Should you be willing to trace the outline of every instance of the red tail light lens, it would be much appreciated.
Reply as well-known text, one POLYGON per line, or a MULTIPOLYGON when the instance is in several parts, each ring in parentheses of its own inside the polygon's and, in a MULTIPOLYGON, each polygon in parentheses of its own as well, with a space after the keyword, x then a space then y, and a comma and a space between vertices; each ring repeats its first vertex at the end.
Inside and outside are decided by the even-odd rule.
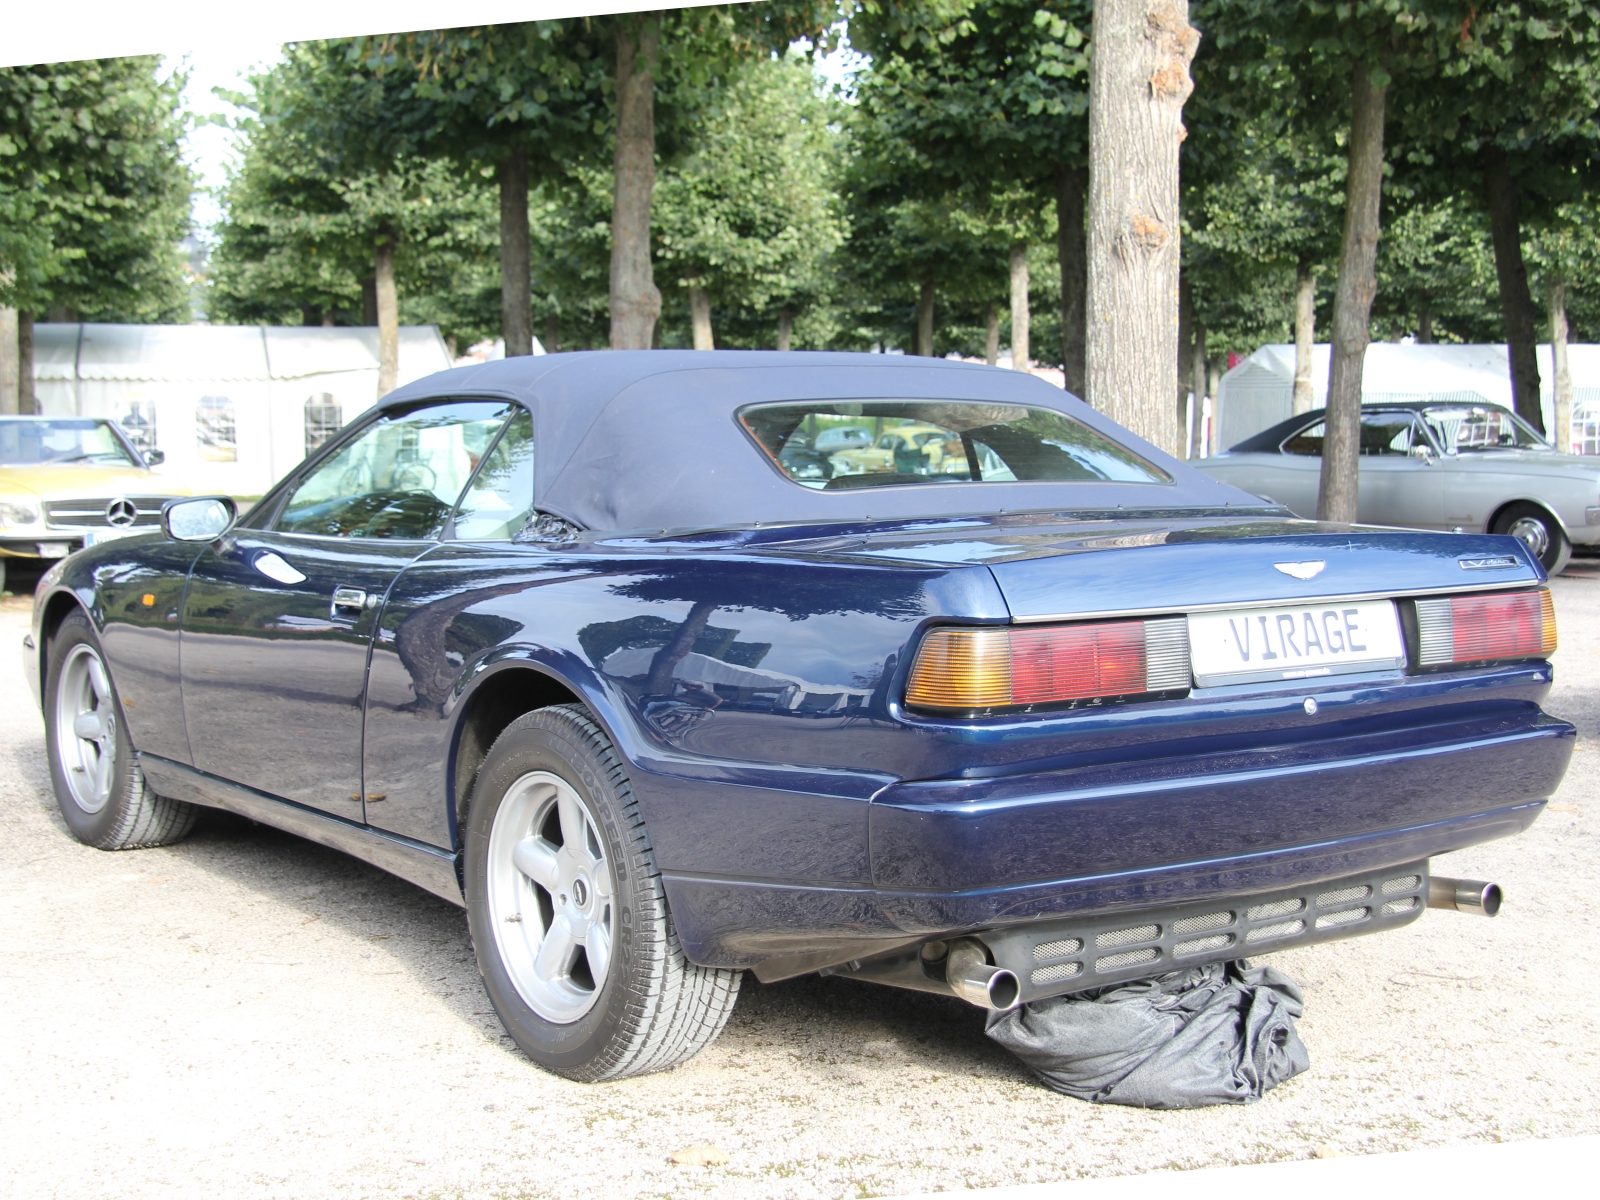
POLYGON ((905 701, 913 707, 962 712, 1065 703, 1187 689, 1191 684, 1186 619, 1172 618, 1016 628, 935 629, 923 639, 910 674, 905 701))
POLYGON ((1542 657, 1554 652, 1558 643, 1552 596, 1547 588, 1538 590, 1484 594, 1416 601, 1419 643, 1418 664, 1425 666, 1499 659, 1542 657))

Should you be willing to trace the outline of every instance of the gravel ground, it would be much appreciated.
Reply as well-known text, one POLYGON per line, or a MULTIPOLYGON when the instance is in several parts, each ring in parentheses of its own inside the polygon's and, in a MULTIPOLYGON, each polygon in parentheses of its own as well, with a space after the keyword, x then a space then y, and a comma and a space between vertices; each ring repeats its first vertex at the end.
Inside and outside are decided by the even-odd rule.
POLYGON ((982 1014, 957 1002, 829 978, 762 986, 750 978, 725 1035, 698 1059, 672 1073, 607 1085, 579 1086, 542 1073, 511 1048, 481 992, 460 910, 340 854, 234 818, 216 817, 179 847, 110 855, 70 839, 50 797, 41 726, 16 666, 27 601, 0 605, 0 798, 12 829, 0 850, 0 1008, 5 1024, 0 1059, 0 1190, 15 1196, 307 1197, 870 1196, 1600 1132, 1600 943, 1589 898, 1600 894, 1595 734, 1600 728, 1600 560, 1580 560, 1555 586, 1563 642, 1551 710, 1581 726, 1568 782, 1530 834, 1441 859, 1442 871, 1501 881, 1510 899, 1496 922, 1434 911, 1402 932, 1282 953, 1269 959, 1303 984, 1309 1005, 1301 1026, 1313 1068, 1251 1107, 1165 1113, 1096 1107, 1045 1092, 982 1033, 982 1014), (724 1167, 674 1166, 672 1152, 703 1143, 728 1153, 724 1167))

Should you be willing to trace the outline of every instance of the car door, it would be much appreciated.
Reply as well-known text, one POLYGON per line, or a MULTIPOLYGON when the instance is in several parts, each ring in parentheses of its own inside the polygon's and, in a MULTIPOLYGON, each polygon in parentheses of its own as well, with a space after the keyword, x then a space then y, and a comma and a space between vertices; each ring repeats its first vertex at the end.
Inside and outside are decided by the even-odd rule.
POLYGON ((1235 475, 1226 478, 1227 482, 1286 506, 1298 516, 1315 519, 1320 484, 1322 444, 1325 425, 1320 422, 1289 437, 1282 444, 1278 453, 1254 453, 1231 455, 1224 462, 1238 461, 1235 475))
POLYGON ((366 820, 361 770, 363 707, 371 632, 387 589, 405 565, 434 545, 471 473, 510 410, 501 402, 448 402, 383 413, 352 432, 302 472, 256 528, 238 528, 206 549, 191 571, 182 620, 181 646, 183 703, 195 767, 236 783, 355 821, 366 820))
POLYGON ((1360 430, 1358 521, 1389 526, 1440 528, 1443 522, 1443 479, 1434 460, 1433 450, 1414 412, 1409 410, 1363 411, 1360 430), (1421 446, 1428 450, 1426 458, 1414 452, 1421 446))
POLYGON ((443 804, 449 755, 442 747, 450 725, 447 715, 462 676, 476 668, 480 651, 519 632, 528 604, 513 597, 539 594, 538 577, 570 573, 570 564, 547 548, 513 543, 533 512, 534 439, 531 415, 524 411, 514 415, 465 493, 443 543, 407 567, 392 589, 376 630, 369 675, 364 748, 366 790, 369 796, 368 821, 372 826, 436 846, 451 846, 452 828, 448 806, 443 804))

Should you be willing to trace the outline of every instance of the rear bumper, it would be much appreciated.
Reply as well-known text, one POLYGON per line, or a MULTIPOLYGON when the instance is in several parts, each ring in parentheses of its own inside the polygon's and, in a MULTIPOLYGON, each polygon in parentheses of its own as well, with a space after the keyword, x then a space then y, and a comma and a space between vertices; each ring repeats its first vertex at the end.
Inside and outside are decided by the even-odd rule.
POLYGON ((1250 753, 1118 765, 993 779, 901 783, 882 789, 868 807, 872 887, 823 886, 663 872, 677 926, 691 960, 707 965, 746 966, 780 958, 826 966, 934 937, 1102 912, 1131 911, 1256 895, 1394 867, 1520 832, 1534 821, 1565 773, 1576 730, 1528 706, 1523 712, 1406 731, 1383 738, 1335 739, 1250 753))
POLYGON ((1375 752, 1372 739, 1336 739, 1250 754, 990 779, 896 784, 875 797, 870 816, 873 880, 897 926, 919 932, 1040 916, 1107 904, 1119 907, 1222 894, 1223 890, 1196 892, 1195 869, 1205 864, 1250 863, 1251 891, 1410 861, 1524 829, 1564 776, 1576 734, 1573 726, 1536 712, 1526 718, 1504 716, 1387 737, 1375 752), (1287 855, 1291 863, 1317 862, 1313 876, 1293 865, 1263 866, 1287 855), (1176 890, 1162 881, 1175 873, 1185 881, 1176 890), (1079 891, 1096 897, 1091 905, 1075 900, 1079 891), (1119 880, 1108 896, 1105 881, 1119 880))

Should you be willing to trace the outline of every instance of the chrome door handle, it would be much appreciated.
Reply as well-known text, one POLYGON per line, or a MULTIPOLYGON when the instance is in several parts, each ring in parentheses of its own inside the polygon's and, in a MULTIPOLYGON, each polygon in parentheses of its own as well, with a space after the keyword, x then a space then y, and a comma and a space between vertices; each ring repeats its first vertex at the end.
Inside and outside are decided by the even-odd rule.
POLYGON ((330 617, 337 619, 341 617, 348 619, 356 619, 367 605, 368 597, 364 591, 356 588, 341 586, 334 589, 330 610, 330 617))

